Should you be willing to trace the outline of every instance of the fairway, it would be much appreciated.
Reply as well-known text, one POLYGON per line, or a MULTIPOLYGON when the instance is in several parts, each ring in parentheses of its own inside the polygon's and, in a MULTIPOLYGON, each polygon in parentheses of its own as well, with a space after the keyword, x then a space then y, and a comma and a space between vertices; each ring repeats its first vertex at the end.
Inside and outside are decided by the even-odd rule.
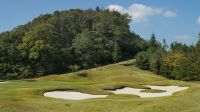
POLYGON ((142 70, 135 66, 135 60, 130 60, 119 63, 107 65, 107 66, 80 71, 76 73, 72 73, 57 75, 52 75, 30 80, 23 80, 11 81, 7 83, 0 83, 0 112, 196 112, 200 111, 200 82, 187 82, 171 80, 166 79, 151 72, 142 70), (143 85, 153 85, 174 86, 189 87, 189 89, 176 93, 171 96, 155 98, 139 98, 138 96, 121 94, 114 94, 108 91, 110 89, 114 89, 126 87, 131 87, 140 89, 147 88, 143 85), (80 100, 68 100, 52 98, 44 97, 43 93, 48 91, 52 91, 55 90, 71 90, 90 94, 101 95, 109 95, 105 98, 99 98, 80 100), (82 76, 83 73, 88 75, 86 76, 82 76))

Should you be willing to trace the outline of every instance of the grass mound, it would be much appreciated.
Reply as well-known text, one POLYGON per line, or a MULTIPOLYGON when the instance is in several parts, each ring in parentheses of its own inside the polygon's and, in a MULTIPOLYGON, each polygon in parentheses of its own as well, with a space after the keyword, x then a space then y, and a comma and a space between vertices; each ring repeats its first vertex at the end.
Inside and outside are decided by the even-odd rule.
POLYGON ((80 72, 82 73, 78 73, 77 75, 83 77, 88 77, 88 73, 84 72, 80 72))

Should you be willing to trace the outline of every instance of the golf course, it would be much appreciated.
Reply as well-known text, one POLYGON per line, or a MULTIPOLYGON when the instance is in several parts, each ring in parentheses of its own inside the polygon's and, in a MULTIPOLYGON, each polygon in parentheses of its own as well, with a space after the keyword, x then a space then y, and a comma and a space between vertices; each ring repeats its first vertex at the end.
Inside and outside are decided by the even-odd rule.
POLYGON ((0 26, 0 112, 200 112, 200 19, 199 8, 200 1, 186 1, 170 0, 166 1, 160 0, 84 0, 37 0, 0 0, 0 11, 1 15, 0 26))
MULTIPOLYGON (((142 70, 136 67, 136 63, 134 59, 132 60, 124 61, 119 63, 113 64, 108 65, 96 68, 69 73, 63 74, 58 74, 46 76, 38 78, 18 80, 13 80, 2 83, 0 83, 0 112, 196 112, 200 111, 200 82, 187 82, 174 80, 170 80, 166 78, 162 77, 151 72, 142 70), (166 86, 173 86, 188 87, 188 89, 175 93, 171 96, 160 97, 150 98, 141 98, 135 95, 121 94, 114 94, 108 91, 126 87, 142 89, 150 89, 143 85, 166 86), (55 91, 75 91, 89 94, 98 95, 109 95, 104 98, 97 98, 78 100, 69 100, 65 99, 53 98, 43 96, 44 92, 55 91)), ((151 90, 153 91, 145 91, 148 92, 163 92, 159 91, 151 90)))

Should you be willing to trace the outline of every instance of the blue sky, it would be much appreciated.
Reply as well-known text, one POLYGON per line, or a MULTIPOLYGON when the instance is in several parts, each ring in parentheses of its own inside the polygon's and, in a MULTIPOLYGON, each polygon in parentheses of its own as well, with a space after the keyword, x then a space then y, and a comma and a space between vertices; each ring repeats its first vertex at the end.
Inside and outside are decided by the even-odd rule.
POLYGON ((173 41, 177 41, 189 44, 195 43, 197 39, 197 35, 200 30, 200 11, 199 13, 200 7, 199 8, 200 0, 0 0, 0 32, 10 30, 18 25, 24 24, 41 14, 50 13, 54 12, 56 10, 63 10, 75 8, 86 9, 91 8, 95 8, 98 4, 98 6, 106 8, 108 7, 114 10, 118 10, 122 13, 128 13, 133 16, 133 22, 130 24, 131 30, 142 36, 144 39, 149 39, 151 34, 154 32, 158 40, 162 41, 164 37, 167 41, 169 43, 173 41), (199 21, 197 20, 199 16, 199 21))

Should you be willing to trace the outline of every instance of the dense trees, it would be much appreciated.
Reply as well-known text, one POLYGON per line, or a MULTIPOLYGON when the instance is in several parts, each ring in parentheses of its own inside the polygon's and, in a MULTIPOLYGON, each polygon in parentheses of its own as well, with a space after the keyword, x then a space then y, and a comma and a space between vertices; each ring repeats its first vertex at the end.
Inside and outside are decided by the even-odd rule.
POLYGON ((152 35, 152 37, 149 42, 149 46, 148 50, 138 53, 138 55, 136 57, 138 67, 141 67, 139 68, 150 70, 156 73, 172 79, 183 80, 200 80, 200 64, 199 57, 200 53, 199 48, 199 43, 200 41, 198 41, 196 45, 190 45, 190 46, 180 43, 176 42, 172 43, 169 49, 167 49, 168 47, 164 39, 163 41, 163 45, 162 45, 157 41, 156 40, 155 35, 152 35))
POLYGON ((123 15, 118 12, 101 9, 97 6, 96 10, 83 10, 75 9, 63 11, 56 11, 52 14, 48 14, 42 15, 34 19, 30 22, 24 25, 16 27, 16 28, 10 31, 0 33, 0 79, 16 79, 23 78, 36 77, 42 75, 47 75, 53 73, 60 73, 70 71, 71 65, 75 65, 79 66, 84 69, 89 67, 93 67, 98 65, 110 63, 115 62, 129 58, 131 58, 137 53, 142 50, 146 49, 148 47, 147 42, 134 33, 129 31, 129 27, 130 17, 125 14, 123 15))
POLYGON ((86 10, 75 9, 63 11, 56 11, 52 14, 48 14, 42 15, 34 19, 30 22, 24 25, 19 26, 10 31, 0 33, 0 80, 9 79, 18 79, 23 78, 36 77, 53 73, 59 73, 66 72, 71 70, 76 71, 76 69, 84 69, 94 67, 127 59, 132 58, 137 54, 136 59, 137 64, 140 68, 153 71, 154 72, 169 78, 183 80, 200 80, 200 33, 198 37, 199 39, 196 45, 190 45, 190 46, 180 43, 175 42, 168 46, 164 38, 162 44, 156 40, 156 36, 152 33, 151 39, 147 41, 143 39, 138 35, 129 30, 130 17, 126 14, 121 14, 116 11, 112 11, 101 9, 98 7, 94 10, 90 9, 86 10))

